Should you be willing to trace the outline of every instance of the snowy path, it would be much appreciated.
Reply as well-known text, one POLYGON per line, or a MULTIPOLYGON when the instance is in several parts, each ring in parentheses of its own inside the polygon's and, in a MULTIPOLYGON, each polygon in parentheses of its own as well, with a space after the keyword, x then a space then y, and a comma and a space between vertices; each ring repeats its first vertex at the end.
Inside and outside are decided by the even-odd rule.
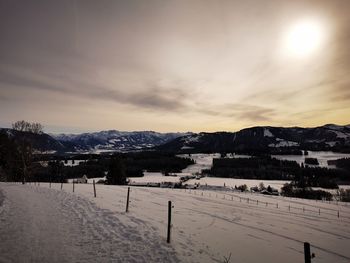
POLYGON ((16 262, 179 262, 173 249, 165 243, 153 227, 140 220, 121 213, 117 214, 105 209, 99 208, 85 198, 62 191, 26 185, 10 184, 0 184, 0 263, 16 262))

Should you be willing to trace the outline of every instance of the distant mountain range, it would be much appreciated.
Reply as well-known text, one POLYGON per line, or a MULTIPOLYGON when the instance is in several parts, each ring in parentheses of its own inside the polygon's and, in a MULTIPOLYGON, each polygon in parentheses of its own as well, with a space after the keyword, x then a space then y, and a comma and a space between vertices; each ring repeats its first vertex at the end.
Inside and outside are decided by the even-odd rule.
POLYGON ((168 142, 179 137, 191 134, 189 133, 160 133, 152 131, 121 132, 116 130, 109 130, 100 132, 77 134, 51 134, 52 137, 63 144, 68 144, 77 151, 93 151, 97 152, 106 151, 132 151, 151 148, 168 142))
POLYGON ((153 149, 178 153, 209 152, 251 152, 286 153, 301 150, 328 150, 344 152, 350 152, 350 125, 341 126, 339 125, 330 124, 313 128, 288 127, 290 128, 265 126, 263 127, 254 127, 241 130, 237 132, 191 133, 161 133, 150 131, 124 132, 113 130, 90 133, 76 134, 33 134, 25 132, 21 132, 10 129, 0 129, 16 139, 20 138, 24 136, 30 140, 35 149, 46 152, 92 152, 97 153, 111 151, 117 151, 122 152, 149 149, 153 149))

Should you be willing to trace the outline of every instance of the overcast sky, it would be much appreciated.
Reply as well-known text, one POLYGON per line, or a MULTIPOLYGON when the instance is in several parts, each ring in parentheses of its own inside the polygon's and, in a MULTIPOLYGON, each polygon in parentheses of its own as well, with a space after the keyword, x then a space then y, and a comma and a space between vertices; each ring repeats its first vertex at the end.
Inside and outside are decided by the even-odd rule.
POLYGON ((197 1, 181 0, 71 1, 32 1, 0 0, 0 126, 5 127, 17 120, 23 119, 42 123, 48 132, 80 132, 110 129, 127 130, 188 131, 233 131, 255 125, 289 126, 315 126, 329 123, 350 124, 350 0, 310 0, 306 1, 260 0, 203 0, 197 1), (294 27, 304 21, 312 21, 321 35, 318 39, 306 39, 295 53, 291 50, 289 37, 294 27), (306 40, 318 44, 308 50, 306 40))

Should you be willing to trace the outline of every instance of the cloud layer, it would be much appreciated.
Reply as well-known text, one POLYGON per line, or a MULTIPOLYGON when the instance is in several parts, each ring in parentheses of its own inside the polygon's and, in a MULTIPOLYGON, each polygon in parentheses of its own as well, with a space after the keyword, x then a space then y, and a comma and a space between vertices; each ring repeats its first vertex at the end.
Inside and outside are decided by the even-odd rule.
POLYGON ((235 130, 252 125, 311 126, 332 122, 343 124, 350 122, 350 74, 350 18, 348 14, 350 2, 346 0, 262 1, 255 0, 245 1, 84 1, 12 1, 0 0, 0 109, 1 127, 19 119, 42 122, 46 126, 75 131, 110 129, 132 130, 189 131, 235 130), (303 18, 319 18, 326 27, 326 38, 322 51, 303 58, 286 56, 282 40, 289 27, 303 18))

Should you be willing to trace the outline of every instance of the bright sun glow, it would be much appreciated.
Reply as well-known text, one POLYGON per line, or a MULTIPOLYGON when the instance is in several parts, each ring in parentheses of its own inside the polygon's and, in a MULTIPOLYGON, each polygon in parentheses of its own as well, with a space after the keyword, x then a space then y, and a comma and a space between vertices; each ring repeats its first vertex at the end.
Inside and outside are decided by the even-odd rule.
POLYGON ((285 40, 285 44, 287 48, 288 55, 300 57, 304 57, 309 55, 313 53, 319 49, 322 45, 324 41, 325 31, 324 33, 324 28, 320 22, 315 20, 305 20, 301 21, 290 28, 288 32, 285 40))

